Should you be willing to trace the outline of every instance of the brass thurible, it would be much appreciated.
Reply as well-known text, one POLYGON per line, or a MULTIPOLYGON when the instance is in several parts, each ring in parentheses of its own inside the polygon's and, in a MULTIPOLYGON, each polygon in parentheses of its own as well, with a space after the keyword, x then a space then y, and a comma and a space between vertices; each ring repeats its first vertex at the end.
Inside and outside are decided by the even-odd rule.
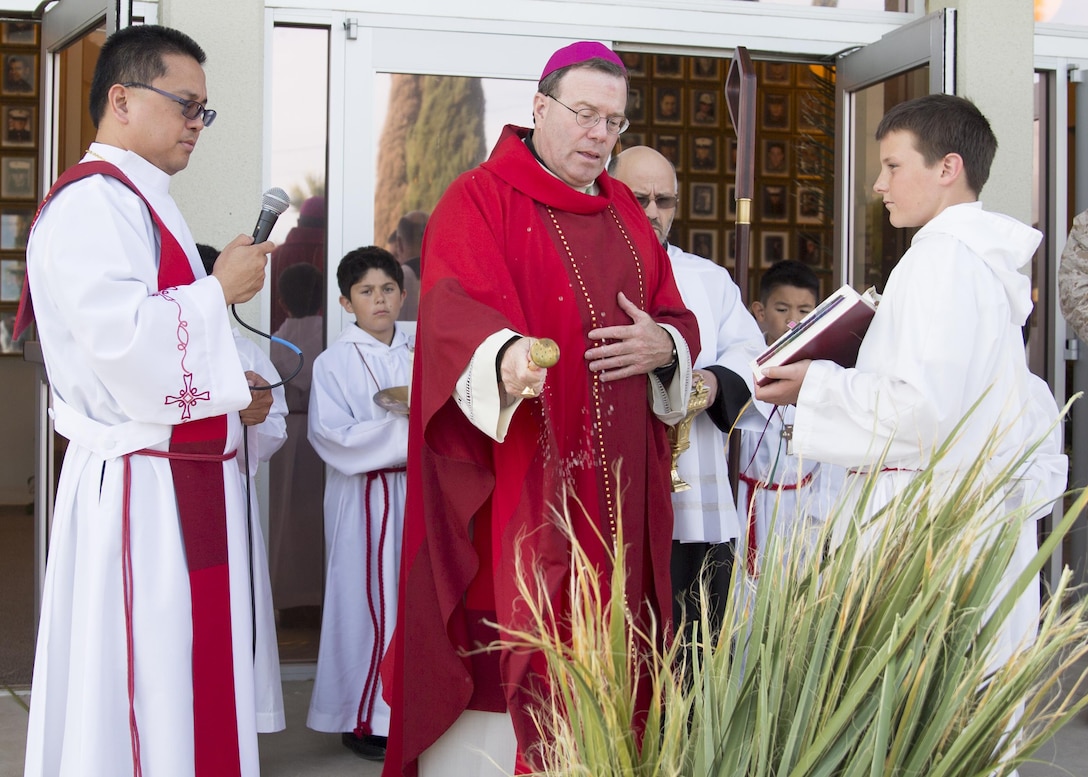
POLYGON ((684 418, 674 426, 668 427, 667 432, 671 450, 671 489, 673 493, 690 490, 691 486, 680 477, 677 467, 679 456, 690 447, 690 430, 696 415, 707 407, 709 395, 709 391, 699 374, 695 373, 693 377, 693 383, 686 414, 684 418))

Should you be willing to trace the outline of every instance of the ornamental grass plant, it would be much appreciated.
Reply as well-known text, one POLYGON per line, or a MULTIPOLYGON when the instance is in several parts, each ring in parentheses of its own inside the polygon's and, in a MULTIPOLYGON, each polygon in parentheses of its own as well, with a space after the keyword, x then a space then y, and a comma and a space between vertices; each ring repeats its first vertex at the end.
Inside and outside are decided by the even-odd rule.
MULTIPOLYGON (((994 476, 987 471, 991 450, 953 483, 936 475, 941 455, 869 523, 859 522, 873 493, 870 482, 819 531, 818 552, 797 553, 808 529, 772 540, 764 552, 760 579, 749 577, 744 564, 734 564, 731 595, 720 631, 712 632, 706 600, 665 642, 635 625, 621 599, 605 592, 625 590, 623 538, 619 537, 610 580, 602 581, 572 537, 571 612, 562 638, 549 602, 533 596, 533 569, 523 564, 523 594, 535 626, 503 636, 506 647, 543 651, 552 677, 551 698, 542 700, 535 716, 543 744, 536 758, 541 775, 733 777, 984 777, 1010 774, 1088 703, 1085 673, 1070 681, 1068 669, 1088 653, 1088 597, 1071 596, 1069 569, 1064 570, 1044 599, 1037 638, 1021 643, 1006 660, 995 661, 1001 631, 1020 594, 1038 583, 1039 573, 1088 501, 1082 492, 1012 585, 1003 580, 1023 523, 1039 505, 1028 505, 1006 516, 1001 502, 1024 458, 994 476), (650 686, 653 700, 643 725, 633 726, 639 677, 650 686)), ((555 516, 569 531, 569 516, 555 516)))

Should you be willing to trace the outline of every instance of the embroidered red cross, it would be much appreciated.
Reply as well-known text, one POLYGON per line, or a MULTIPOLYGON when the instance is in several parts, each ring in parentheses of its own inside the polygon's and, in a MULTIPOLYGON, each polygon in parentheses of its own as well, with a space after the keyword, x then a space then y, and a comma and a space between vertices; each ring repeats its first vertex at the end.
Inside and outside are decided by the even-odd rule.
POLYGON ((193 375, 190 373, 184 373, 184 381, 185 385, 178 396, 167 395, 165 399, 165 404, 176 404, 182 408, 182 421, 191 420, 191 408, 195 406, 198 401, 206 401, 210 400, 210 391, 197 392, 193 389, 192 384, 193 375))

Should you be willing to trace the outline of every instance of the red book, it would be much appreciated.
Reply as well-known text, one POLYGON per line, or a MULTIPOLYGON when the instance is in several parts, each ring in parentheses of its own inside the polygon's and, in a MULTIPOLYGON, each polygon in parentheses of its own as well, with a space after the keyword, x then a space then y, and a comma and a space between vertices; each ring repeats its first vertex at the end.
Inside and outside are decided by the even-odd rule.
POLYGON ((807 359, 834 361, 845 368, 855 366, 861 343, 879 303, 879 296, 872 287, 862 295, 849 286, 844 285, 821 303, 792 328, 770 345, 761 355, 751 362, 756 384, 762 386, 772 381, 762 375, 762 368, 784 365, 807 359))

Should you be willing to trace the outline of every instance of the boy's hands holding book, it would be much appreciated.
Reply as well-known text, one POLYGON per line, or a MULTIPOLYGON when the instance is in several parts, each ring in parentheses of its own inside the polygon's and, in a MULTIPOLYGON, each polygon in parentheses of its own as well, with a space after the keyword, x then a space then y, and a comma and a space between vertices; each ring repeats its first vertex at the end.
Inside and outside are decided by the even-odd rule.
POLYGON ((796 404, 800 390, 812 360, 807 359, 780 366, 763 368, 763 375, 771 381, 755 387, 755 399, 778 405, 796 404))

